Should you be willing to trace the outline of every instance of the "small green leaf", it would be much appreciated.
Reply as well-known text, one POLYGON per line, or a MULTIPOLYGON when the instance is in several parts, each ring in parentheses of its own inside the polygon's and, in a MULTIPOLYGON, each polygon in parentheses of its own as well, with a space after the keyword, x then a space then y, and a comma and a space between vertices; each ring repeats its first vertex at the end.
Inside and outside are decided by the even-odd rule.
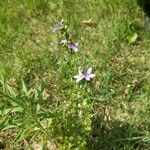
POLYGON ((128 41, 129 45, 136 42, 137 38, 138 38, 138 34, 136 33, 134 33, 128 37, 128 41))
POLYGON ((27 94, 27 90, 28 91, 24 81, 22 78, 22 93, 23 91, 26 95, 27 94))
POLYGON ((13 108, 5 108, 4 110, 0 110, 0 115, 6 115, 10 113, 21 112, 24 110, 20 107, 15 107, 13 108))
POLYGON ((12 87, 7 84, 6 85, 5 87, 9 95, 13 96, 11 97, 16 97, 16 94, 12 87))
POLYGON ((57 3, 56 3, 52 1, 50 4, 50 8, 51 10, 55 10, 57 7, 57 3))
POLYGON ((37 104, 36 111, 37 115, 38 114, 41 108, 39 104, 37 104))

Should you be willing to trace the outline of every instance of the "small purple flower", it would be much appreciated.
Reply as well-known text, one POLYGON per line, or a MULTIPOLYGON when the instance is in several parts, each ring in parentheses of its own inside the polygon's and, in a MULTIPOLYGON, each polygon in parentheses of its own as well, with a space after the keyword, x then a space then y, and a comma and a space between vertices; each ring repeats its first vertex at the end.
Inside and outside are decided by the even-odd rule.
POLYGON ((92 78, 96 77, 94 76, 96 75, 92 73, 92 68, 90 68, 88 69, 83 71, 79 71, 79 74, 73 77, 76 78, 76 82, 78 82, 84 79, 88 81, 92 78))
POLYGON ((60 23, 56 23, 55 27, 52 31, 53 33, 60 29, 61 28, 61 24, 60 23))
POLYGON ((78 43, 71 42, 68 44, 68 48, 73 52, 78 52, 78 47, 77 49, 78 43))
POLYGON ((55 25, 55 27, 52 31, 53 33, 60 29, 62 26, 63 20, 60 21, 62 22, 57 22, 55 25))

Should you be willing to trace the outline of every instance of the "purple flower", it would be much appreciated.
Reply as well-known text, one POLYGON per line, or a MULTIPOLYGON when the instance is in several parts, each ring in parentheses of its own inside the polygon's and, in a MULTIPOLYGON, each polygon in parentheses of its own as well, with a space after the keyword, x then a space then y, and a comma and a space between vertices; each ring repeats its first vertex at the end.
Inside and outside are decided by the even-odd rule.
POLYGON ((92 73, 92 68, 90 68, 88 69, 83 71, 79 71, 79 74, 73 77, 76 78, 76 82, 78 82, 84 79, 88 81, 92 78, 96 77, 94 76, 96 75, 92 73))
POLYGON ((68 44, 68 48, 73 52, 78 52, 78 47, 77 49, 78 43, 71 42, 68 44))
POLYGON ((55 27, 52 31, 53 33, 60 29, 62 26, 63 20, 60 21, 62 22, 57 22, 55 25, 55 27))
POLYGON ((53 33, 60 29, 61 28, 61 24, 60 23, 56 23, 55 27, 52 31, 53 33))

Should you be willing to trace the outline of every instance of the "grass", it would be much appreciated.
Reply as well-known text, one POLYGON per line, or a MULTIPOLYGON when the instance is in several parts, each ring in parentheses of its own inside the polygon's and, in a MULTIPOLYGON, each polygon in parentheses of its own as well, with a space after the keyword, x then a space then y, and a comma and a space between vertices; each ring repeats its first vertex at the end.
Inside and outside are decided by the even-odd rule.
POLYGON ((150 113, 150 63, 149 59, 150 55, 150 37, 143 27, 144 15, 140 8, 137 5, 135 0, 84 0, 80 1, 68 0, 31 0, 11 0, 0 0, 0 85, 0 149, 12 150, 15 149, 39 149, 50 150, 61 149, 118 150, 150 150, 150 121, 149 117, 150 113), (59 46, 58 42, 62 37, 59 31, 56 34, 51 32, 56 22, 63 18, 67 25, 72 38, 79 43, 79 53, 72 54, 63 47, 59 46), (78 67, 85 68, 92 67, 96 77, 89 82, 85 81, 77 83, 73 77, 78 74, 78 67), (95 22, 89 23, 91 18, 95 22))

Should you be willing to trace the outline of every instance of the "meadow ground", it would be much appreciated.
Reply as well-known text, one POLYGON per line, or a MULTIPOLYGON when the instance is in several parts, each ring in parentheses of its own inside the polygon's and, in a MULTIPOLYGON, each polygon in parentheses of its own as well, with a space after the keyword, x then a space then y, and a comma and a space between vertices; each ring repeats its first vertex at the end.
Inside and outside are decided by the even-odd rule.
POLYGON ((150 34, 145 30, 143 25, 144 19, 144 14, 137 5, 135 0, 35 0, 0 0, 0 149, 13 150, 20 150, 31 149, 38 150, 42 149, 53 150, 73 149, 80 150, 150 150, 150 48, 150 34), (68 26, 68 31, 71 37, 74 41, 79 43, 77 53, 73 53, 66 48, 58 44, 63 37, 60 31, 52 32, 56 22, 62 19, 64 19, 64 24, 68 26), (89 81, 80 81, 78 84, 74 78, 78 73, 79 66, 83 69, 92 67, 95 77, 89 81))

